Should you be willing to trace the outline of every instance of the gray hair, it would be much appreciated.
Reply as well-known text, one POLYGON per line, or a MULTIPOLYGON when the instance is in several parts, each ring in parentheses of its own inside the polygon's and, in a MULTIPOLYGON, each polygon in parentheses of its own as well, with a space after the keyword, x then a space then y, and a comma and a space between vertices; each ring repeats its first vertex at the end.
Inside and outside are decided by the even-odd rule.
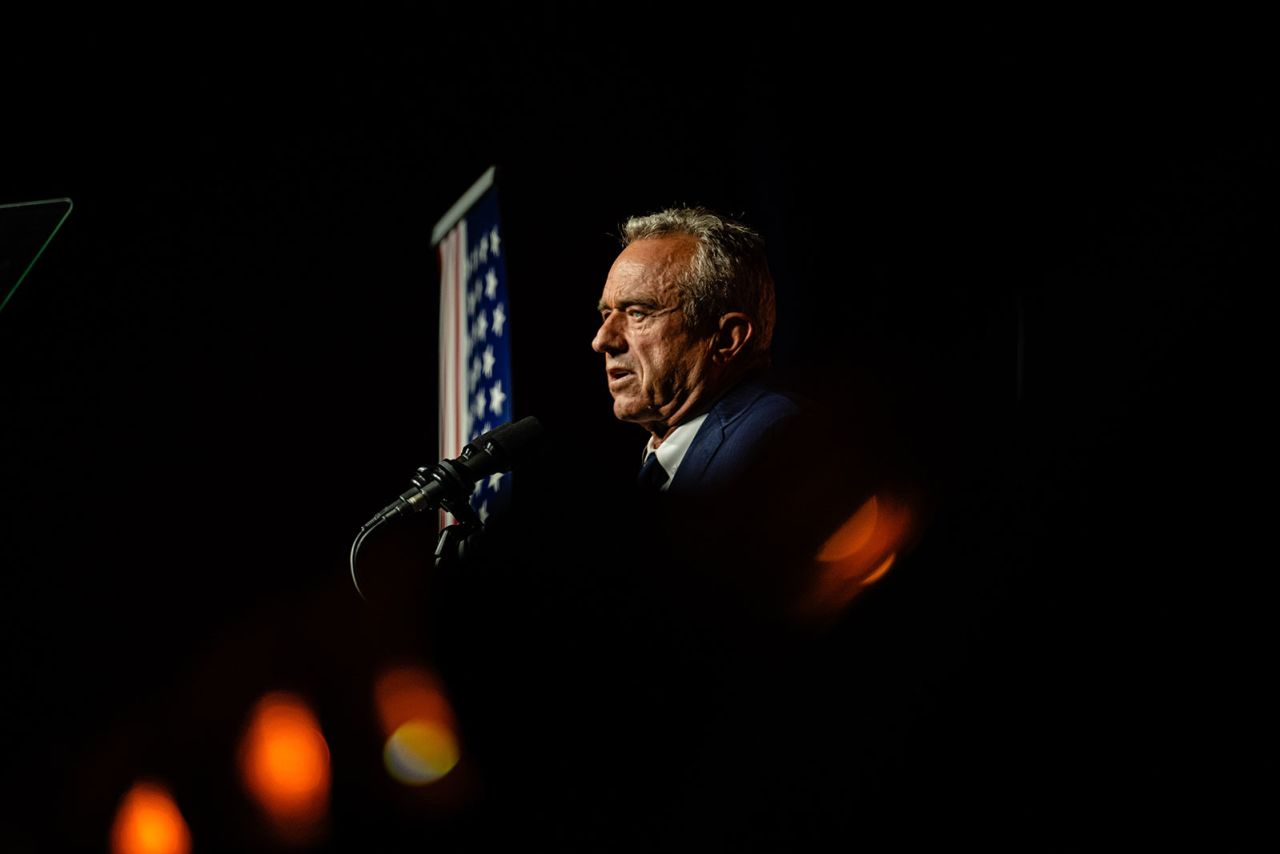
POLYGON ((755 360, 766 362, 776 320, 775 287, 768 265, 762 237, 749 227, 700 207, 667 209, 645 216, 630 217, 621 227, 621 236, 624 247, 638 240, 684 234, 696 239, 697 247, 687 269, 676 279, 686 323, 690 329, 712 329, 723 314, 733 311, 744 312, 754 321, 755 331, 749 350, 755 360))

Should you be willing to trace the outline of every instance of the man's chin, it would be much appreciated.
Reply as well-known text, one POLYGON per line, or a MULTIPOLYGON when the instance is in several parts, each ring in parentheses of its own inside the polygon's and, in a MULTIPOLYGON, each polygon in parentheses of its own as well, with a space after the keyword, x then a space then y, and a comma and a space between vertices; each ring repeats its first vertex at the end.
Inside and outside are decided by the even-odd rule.
POLYGON ((655 416, 651 409, 637 406, 632 401, 615 400, 613 409, 615 417, 621 421, 630 423, 641 424, 655 420, 655 416))

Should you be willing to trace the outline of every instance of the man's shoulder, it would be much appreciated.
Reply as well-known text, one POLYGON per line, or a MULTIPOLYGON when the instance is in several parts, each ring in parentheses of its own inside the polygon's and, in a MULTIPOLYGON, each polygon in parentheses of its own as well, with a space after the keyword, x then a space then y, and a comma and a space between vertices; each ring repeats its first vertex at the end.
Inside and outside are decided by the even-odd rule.
POLYGON ((790 392, 770 375, 763 375, 741 381, 722 396, 711 408, 673 482, 673 489, 680 492, 701 492, 730 485, 766 460, 794 446, 792 437, 803 422, 806 411, 804 400, 790 392))
POLYGON ((754 434, 778 424, 800 417, 808 408, 804 400, 780 385, 778 380, 770 375, 743 381, 728 392, 712 407, 711 414, 727 436, 739 433, 754 434))
POLYGON ((773 374, 761 374, 743 380, 735 385, 718 400, 710 412, 722 424, 727 426, 742 420, 755 420, 798 415, 805 408, 804 401, 784 385, 782 380, 773 374))

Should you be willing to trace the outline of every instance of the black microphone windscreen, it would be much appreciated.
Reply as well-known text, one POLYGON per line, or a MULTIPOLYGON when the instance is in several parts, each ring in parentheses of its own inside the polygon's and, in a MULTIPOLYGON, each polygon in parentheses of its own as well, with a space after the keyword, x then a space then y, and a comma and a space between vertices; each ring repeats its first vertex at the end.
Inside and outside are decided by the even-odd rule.
POLYGON ((467 460, 469 467, 478 474, 491 474, 497 471, 509 470, 538 446, 545 436, 545 429, 536 417, 528 416, 517 421, 506 423, 479 437, 470 444, 489 458, 484 460, 473 457, 467 460))
POLYGON ((514 458, 520 458, 540 443, 545 434, 543 426, 536 417, 528 416, 517 421, 501 425, 489 433, 489 439, 499 446, 505 453, 514 458))

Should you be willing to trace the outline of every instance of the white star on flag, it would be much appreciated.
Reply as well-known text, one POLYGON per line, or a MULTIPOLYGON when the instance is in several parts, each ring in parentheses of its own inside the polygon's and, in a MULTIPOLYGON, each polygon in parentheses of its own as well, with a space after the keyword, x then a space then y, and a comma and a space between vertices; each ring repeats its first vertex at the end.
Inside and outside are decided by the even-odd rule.
POLYGON ((476 324, 477 333, 475 337, 477 341, 483 340, 487 335, 489 324, 487 314, 483 309, 478 314, 476 324))
POLYGON ((483 387, 477 391, 474 409, 477 419, 482 418, 485 412, 486 396, 483 387))
POLYGON ((491 475, 489 479, 489 485, 490 489, 496 490, 498 487, 504 473, 499 471, 491 475))
POLYGON ((499 255, 499 246, 500 240, 497 226, 495 225, 492 229, 489 236, 491 247, 491 251, 494 256, 499 255))
MULTIPOLYGON (((486 378, 492 377, 493 369, 495 362, 494 350, 492 346, 486 346, 483 356, 483 373, 486 378)), ((495 311, 495 330, 497 325, 497 314, 495 311)))
POLYGON ((496 415, 501 415, 503 410, 503 405, 506 399, 506 396, 502 389, 501 379, 495 382, 490 392, 491 399, 490 406, 491 411, 496 415))
POLYGON ((493 328, 496 336, 501 336, 503 333, 503 328, 505 324, 505 313, 502 304, 498 302, 493 311, 493 328))
POLYGON ((492 268, 487 271, 485 282, 486 280, 485 290, 486 296, 491 300, 496 298, 496 293, 499 282, 496 272, 492 268))
POLYGON ((482 237, 477 246, 479 255, 479 260, 483 262, 487 261, 488 249, 488 240, 482 237))

